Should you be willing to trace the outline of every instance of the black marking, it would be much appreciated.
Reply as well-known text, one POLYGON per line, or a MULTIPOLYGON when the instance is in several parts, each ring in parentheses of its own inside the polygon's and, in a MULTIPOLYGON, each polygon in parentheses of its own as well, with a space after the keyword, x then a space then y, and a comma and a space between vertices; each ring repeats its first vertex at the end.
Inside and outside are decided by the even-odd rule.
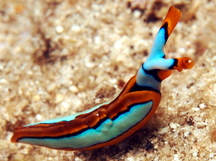
MULTIPOLYGON (((151 100, 149 101, 143 102, 135 103, 127 107, 127 109, 118 113, 119 114, 114 117, 115 118, 110 119, 113 120, 113 121, 123 114, 129 112, 131 109, 132 108, 137 105, 144 104, 151 102, 153 101, 151 100)), ((148 114, 147 113, 147 115, 148 115, 148 114)))
MULTIPOLYGON (((53 136, 48 136, 34 137, 35 136, 29 137, 22 137, 17 140, 18 141, 21 139, 29 138, 36 139, 53 139, 51 138, 56 139, 54 138, 58 139, 62 138, 67 137, 75 136, 80 134, 87 130, 91 129, 95 129, 99 127, 106 119, 110 119, 107 117, 106 117, 102 119, 94 126, 92 127, 83 128, 83 129, 76 132, 64 135, 59 136, 55 136, 51 137, 53 136)), ((52 123, 40 123, 43 124, 48 124, 53 125, 51 124, 55 125, 52 123)), ((69 123, 70 123, 70 121, 66 121, 69 123)), ((56 123, 58 123, 57 121, 56 123)))
POLYGON ((168 33, 168 22, 165 22, 161 28, 160 29, 161 31, 162 27, 165 31, 165 36, 164 34, 165 38, 165 45, 167 41, 169 36, 168 33))
POLYGON ((149 101, 137 103, 131 104, 133 105, 128 106, 130 109, 134 107, 135 106, 148 103, 150 102, 154 102, 151 100, 149 101))
POLYGON ((157 69, 151 70, 147 70, 143 67, 144 65, 143 63, 142 67, 143 71, 147 74, 153 76, 154 79, 160 83, 163 81, 158 77, 158 72, 161 71, 157 69))
POLYGON ((174 62, 169 68, 170 69, 174 69, 174 67, 177 67, 178 61, 178 59, 174 59, 173 58, 174 62))
POLYGON ((112 118, 113 121, 123 114, 129 112, 131 108, 129 105, 126 110, 119 112, 116 116, 112 118))
MULTIPOLYGON (((33 137, 35 136, 27 137, 21 137, 17 140, 19 143, 19 140, 24 139, 61 139, 70 137, 78 135, 86 131, 86 130, 93 129, 90 127, 86 127, 88 128, 85 128, 77 132, 73 133, 65 134, 66 135, 54 136, 43 136, 39 137, 37 136, 33 137)), ((129 106, 128 107, 126 110, 119 113, 118 113, 117 117, 116 117, 112 119, 113 121, 123 114, 130 111, 132 107, 136 106, 137 105, 144 104, 150 102, 152 102, 152 100, 144 102, 142 102, 133 104, 129 106)), ((106 120, 107 118, 104 120, 103 118, 103 121, 100 121, 100 125, 97 126, 99 127, 102 123, 102 122, 106 120)), ((127 131, 131 129, 134 126, 130 127, 127 131)), ((111 140, 117 137, 119 136, 117 136, 111 139, 111 140)), ((148 112, 145 116, 149 114, 148 112)), ((105 142, 111 141, 109 140, 105 142)), ((150 109, 149 113, 151 111, 150 109)), ((137 125, 139 123, 138 121, 137 125)), ((135 123, 134 127, 136 125, 135 123)), ((93 146, 92 144, 91 146, 93 146)))
POLYGON ((160 93, 160 91, 154 89, 154 88, 146 86, 139 86, 136 82, 132 88, 131 88, 129 92, 143 91, 151 91, 155 92, 160 93))
POLYGON ((91 128, 88 127, 86 128, 85 128, 76 132, 68 134, 57 136, 40 136, 42 137, 35 136, 27 137, 23 136, 25 137, 19 137, 21 138, 17 139, 17 142, 19 142, 19 140, 24 139, 59 139, 67 137, 69 137, 73 136, 78 135, 91 128))
MULTIPOLYGON (((104 117, 106 118, 100 119, 100 120, 96 125, 91 128, 96 129, 106 120, 111 118, 109 118, 109 117, 104 117)), ((88 129, 90 129, 89 127, 88 129)))

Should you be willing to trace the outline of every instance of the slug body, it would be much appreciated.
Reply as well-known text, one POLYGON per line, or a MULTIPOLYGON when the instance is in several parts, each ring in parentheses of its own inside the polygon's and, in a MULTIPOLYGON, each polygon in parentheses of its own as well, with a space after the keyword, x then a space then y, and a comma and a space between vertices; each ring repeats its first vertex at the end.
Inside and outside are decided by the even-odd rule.
POLYGON ((94 149, 115 144, 123 140, 131 135, 144 126, 154 114, 159 104, 161 97, 160 89, 162 80, 170 76, 173 70, 181 71, 183 69, 190 69, 193 65, 193 61, 189 58, 185 57, 169 59, 166 59, 163 49, 166 42, 179 20, 182 13, 178 9, 171 7, 156 36, 150 54, 145 63, 142 64, 137 74, 130 79, 120 94, 116 98, 109 102, 98 105, 93 108, 83 112, 60 118, 27 125, 16 129, 12 138, 11 137, 12 142, 16 142, 25 143, 43 146, 55 149, 72 150, 85 150, 94 149))

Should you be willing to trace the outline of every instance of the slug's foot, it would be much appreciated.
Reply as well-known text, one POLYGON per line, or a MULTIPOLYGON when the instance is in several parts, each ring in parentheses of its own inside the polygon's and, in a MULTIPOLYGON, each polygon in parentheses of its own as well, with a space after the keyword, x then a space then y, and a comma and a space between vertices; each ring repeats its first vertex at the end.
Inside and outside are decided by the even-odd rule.
POLYGON ((178 70, 179 72, 183 70, 184 69, 191 69, 193 67, 194 63, 194 62, 191 58, 187 57, 182 57, 180 58, 176 58, 177 62, 177 64, 178 65, 174 66, 174 69, 178 70))

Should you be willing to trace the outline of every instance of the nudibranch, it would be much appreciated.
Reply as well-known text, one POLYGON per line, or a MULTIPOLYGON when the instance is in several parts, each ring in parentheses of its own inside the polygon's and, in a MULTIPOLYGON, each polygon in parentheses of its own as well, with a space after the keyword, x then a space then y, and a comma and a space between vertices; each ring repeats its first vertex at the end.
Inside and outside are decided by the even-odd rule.
POLYGON ((70 150, 87 150, 99 148, 115 144, 120 142, 134 133, 145 125, 154 114, 158 106, 161 99, 161 95, 160 90, 161 86, 161 82, 172 74, 172 70, 182 71, 184 69, 191 69, 194 63, 190 58, 186 57, 167 59, 163 51, 166 42, 179 20, 181 16, 181 11, 172 6, 169 10, 156 36, 151 50, 146 62, 142 64, 136 75, 131 78, 118 96, 111 101, 96 106, 86 111, 68 116, 27 125, 16 129, 11 139, 12 142, 25 143, 42 146, 55 149, 70 150))

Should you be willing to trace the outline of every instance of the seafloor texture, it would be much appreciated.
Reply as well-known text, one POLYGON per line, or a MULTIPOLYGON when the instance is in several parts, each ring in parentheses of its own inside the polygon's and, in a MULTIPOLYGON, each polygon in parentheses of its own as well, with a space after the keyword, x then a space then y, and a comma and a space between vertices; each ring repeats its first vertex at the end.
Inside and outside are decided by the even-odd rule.
POLYGON ((216 4, 215 0, 172 0, 156 1, 138 0, 131 2, 127 0, 96 0, 92 1, 72 0, 19 0, 0 0, 0 119, 0 160, 21 161, 25 160, 46 161, 50 160, 55 161, 91 160, 93 161, 120 160, 133 161, 150 160, 155 161, 202 160, 215 161, 216 155, 216 66, 216 35, 216 4), (145 61, 154 38, 171 4, 182 10, 183 15, 166 46, 167 57, 179 57, 186 56, 190 57, 196 62, 193 69, 180 72, 174 72, 172 76, 163 82, 162 92, 163 96, 158 110, 149 123, 134 135, 117 145, 90 151, 59 151, 31 145, 11 143, 10 141, 14 128, 27 124, 75 113, 89 108, 99 103, 109 100, 119 92, 131 76, 135 74, 141 63, 145 61))

